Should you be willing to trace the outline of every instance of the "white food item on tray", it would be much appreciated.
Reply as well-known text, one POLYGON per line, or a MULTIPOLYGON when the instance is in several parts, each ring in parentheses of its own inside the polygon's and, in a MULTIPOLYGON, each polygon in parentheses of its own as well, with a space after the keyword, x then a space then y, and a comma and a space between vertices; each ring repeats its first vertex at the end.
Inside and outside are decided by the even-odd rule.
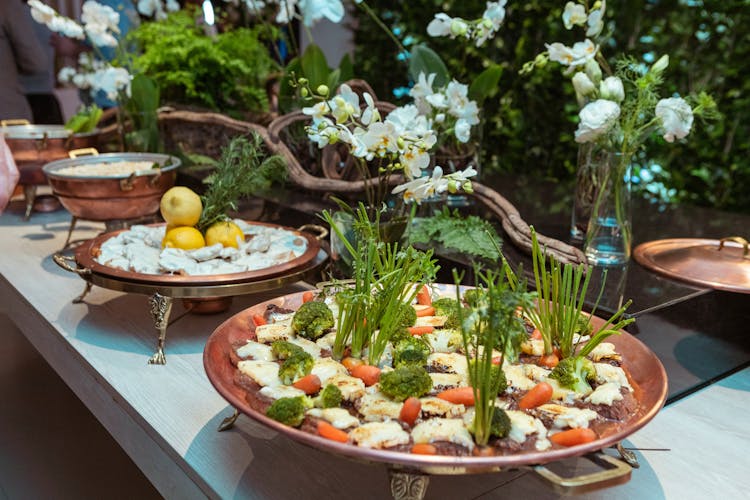
POLYGON ((351 415, 346 409, 340 408, 329 408, 323 409, 316 408, 306 411, 307 415, 328 421, 331 425, 339 429, 344 429, 359 426, 360 422, 357 418, 351 415))
POLYGON ((257 326, 255 330, 256 337, 258 342, 269 344, 275 341, 282 340, 289 340, 293 335, 292 329, 289 323, 271 323, 257 326))
POLYGON ((372 422, 363 424, 352 430, 349 434, 350 439, 356 444, 363 447, 379 449, 409 443, 410 437, 409 433, 403 430, 398 422, 392 421, 386 422, 372 422))
POLYGON ((275 357, 272 352, 272 348, 268 345, 250 340, 248 340, 246 344, 236 350, 237 356, 243 359, 250 358, 261 361, 273 361, 275 357))
POLYGON ((616 352, 614 344, 606 342, 602 342, 595 347, 589 354, 588 357, 594 361, 597 362, 603 359, 608 359, 620 361, 622 359, 621 355, 616 352))
POLYGON ((556 427, 563 428, 567 427, 574 428, 588 428, 590 421, 594 420, 600 416, 592 409, 584 409, 572 407, 568 407, 552 403, 538 406, 540 410, 555 416, 553 422, 556 427))
POLYGON ((280 366, 275 362, 270 361, 248 360, 238 362, 238 369, 244 374, 252 379, 261 386, 278 386, 283 384, 278 375, 280 366))
POLYGON ((75 177, 89 177, 93 176, 100 177, 115 177, 128 176, 134 173, 139 173, 146 174, 148 171, 159 172, 159 169, 154 169, 155 161, 137 161, 121 160, 121 161, 86 163, 64 167, 54 170, 54 174, 75 177))
POLYGON ((472 437, 461 418, 432 418, 416 425, 413 429, 411 434, 414 443, 429 443, 443 441, 454 443, 465 447, 472 451, 475 445, 472 437))
POLYGON ((462 379, 468 382, 468 366, 466 356, 458 353, 433 353, 427 356, 427 365, 436 370, 445 373, 450 373, 460 375, 462 379))
POLYGON ((521 351, 529 355, 536 356, 540 356, 544 355, 544 341, 540 339, 526 339, 521 345, 521 351))
POLYGON ((461 417, 466 411, 466 407, 462 404, 455 404, 436 397, 424 397, 420 399, 421 405, 421 413, 424 418, 437 417, 461 417))
POLYGON ((327 358, 322 358, 316 359, 311 371, 312 374, 318 376, 322 385, 323 386, 327 385, 332 377, 339 375, 347 375, 348 372, 345 366, 331 358, 325 357, 327 358))
POLYGON ((395 401, 389 398, 380 392, 368 393, 358 399, 355 405, 359 413, 363 415, 365 421, 370 422, 393 420, 398 419, 403 404, 395 401))
POLYGON ((508 363, 503 363, 503 369, 509 388, 513 388, 523 390, 529 390, 537 384, 526 375, 522 366, 508 363))
POLYGON ((622 368, 605 363, 594 363, 596 374, 596 381, 601 384, 609 382, 615 383, 622 387, 626 387, 632 392, 632 388, 628 382, 626 374, 622 368))
POLYGON ((291 386, 281 385, 276 385, 274 386, 267 386, 260 389, 259 393, 274 400, 284 398, 291 398, 305 395, 304 391, 291 386))
POLYGON ((343 399, 352 402, 364 396, 365 392, 365 386, 362 380, 348 375, 338 374, 328 379, 327 383, 337 386, 341 391, 343 399))
POLYGON ((585 398, 585 401, 594 404, 598 404, 611 406, 614 401, 619 401, 623 399, 619 384, 612 382, 607 382, 597 387, 590 395, 585 398))
POLYGON ((235 218, 233 222, 238 225, 249 240, 241 243, 239 248, 224 247, 219 243, 188 251, 174 248, 160 248, 166 230, 165 226, 154 226, 134 225, 128 230, 106 240, 99 249, 100 253, 96 260, 101 264, 143 274, 175 274, 203 276, 241 273, 263 269, 283 264, 303 255, 307 249, 307 240, 293 232, 282 228, 250 224, 235 218))
POLYGON ((535 447, 539 451, 547 449, 552 445, 547 439, 547 430, 543 423, 538 419, 521 411, 515 410, 505 410, 511 422, 511 429, 508 436, 510 439, 518 443, 524 443, 529 435, 535 434, 537 435, 535 447))
POLYGON ((429 373, 433 385, 432 392, 439 392, 448 389, 458 387, 464 384, 464 377, 458 374, 446 373, 429 373))
POLYGON ((546 381, 551 371, 535 364, 530 363, 522 364, 523 368, 523 372, 525 376, 537 382, 546 381))
POLYGON ((294 344, 300 347, 314 358, 321 358, 321 348, 314 342, 302 337, 296 336, 288 339, 289 342, 294 344))

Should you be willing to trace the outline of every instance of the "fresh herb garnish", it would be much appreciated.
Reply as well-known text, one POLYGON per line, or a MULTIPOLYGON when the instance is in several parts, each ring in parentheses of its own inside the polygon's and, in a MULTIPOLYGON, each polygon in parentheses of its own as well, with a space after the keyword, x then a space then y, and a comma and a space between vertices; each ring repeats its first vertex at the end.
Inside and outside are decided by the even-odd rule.
POLYGON ((501 256, 499 250, 502 240, 493 225, 485 220, 473 215, 463 218, 457 210, 452 212, 446 207, 443 211, 431 217, 415 219, 409 234, 409 241, 413 244, 433 244, 437 241, 445 248, 495 261, 499 260, 501 256))
POLYGON ((255 133, 248 137, 240 136, 234 137, 222 151, 221 157, 214 173, 203 181, 210 185, 202 199, 204 208, 198 226, 199 230, 203 231, 214 223, 227 219, 229 211, 237 211, 237 202, 240 197, 268 188, 274 182, 284 180, 286 175, 286 167, 283 159, 278 155, 266 156, 262 138, 255 133))

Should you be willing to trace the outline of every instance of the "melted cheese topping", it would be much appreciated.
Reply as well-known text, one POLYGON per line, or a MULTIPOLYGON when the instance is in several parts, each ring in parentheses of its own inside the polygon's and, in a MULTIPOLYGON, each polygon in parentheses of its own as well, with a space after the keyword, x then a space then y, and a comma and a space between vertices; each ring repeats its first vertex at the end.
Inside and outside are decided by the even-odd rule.
POLYGON ((462 341, 460 335, 457 331, 449 329, 447 330, 441 329, 425 335, 422 338, 427 341, 431 348, 435 352, 449 353, 456 352, 461 346, 462 341))
POLYGON ((623 397, 620 391, 620 386, 613 382, 607 382, 597 387, 589 396, 585 398, 585 401, 594 404, 601 404, 611 406, 614 401, 619 401, 623 399, 623 397))
POLYGON ((619 361, 622 359, 620 354, 615 351, 615 345, 611 343, 603 342, 599 344, 589 353, 588 357, 595 361, 599 361, 603 359, 610 359, 619 361))
POLYGON ((340 363, 331 358, 320 358, 315 360, 315 362, 311 370, 311 373, 317 375, 323 386, 327 385, 330 379, 336 375, 347 375, 348 373, 347 369, 340 363))
POLYGON ((590 421, 596 419, 599 415, 594 411, 590 409, 583 409, 572 407, 568 407, 556 404, 545 404, 537 407, 542 411, 555 415, 553 423, 556 427, 562 428, 566 427, 577 428, 587 428, 590 421))
POLYGON ((596 377, 597 382, 601 384, 612 382, 617 384, 622 387, 626 387, 632 392, 632 388, 628 382, 626 374, 622 368, 605 363, 595 363, 596 377))
POLYGON ((283 385, 278 375, 279 369, 279 365, 275 362, 252 360, 247 360, 245 361, 240 361, 237 366, 240 371, 252 379, 258 384, 262 386, 276 386, 283 385))
POLYGON ((464 380, 468 380, 468 366, 466 358, 464 355, 456 353, 433 353, 428 356, 426 363, 430 367, 441 372, 456 374, 460 375, 464 380))
POLYGON ((250 340, 249 339, 245 345, 237 349, 236 353, 241 358, 250 358, 255 360, 268 361, 273 361, 275 358, 269 345, 263 344, 250 340))
POLYGON ((349 437, 354 443, 367 448, 385 448, 408 443, 410 439, 409 434, 403 430, 398 422, 392 421, 387 422, 372 422, 361 425, 350 432, 349 437))
POLYGON ((455 404, 436 397, 425 397, 420 399, 423 418, 428 418, 437 416, 444 417, 461 417, 466 411, 464 404, 455 404))
MULTIPOLYGON (((335 341, 336 337, 336 333, 337 332, 333 331, 317 339, 315 342, 321 349, 326 349, 332 351, 335 341)), ((336 316, 333 317, 336 318, 336 316)))
POLYGON ((302 348, 306 352, 316 359, 321 357, 321 348, 316 343, 305 338, 296 336, 297 337, 290 337, 288 341, 302 348))
POLYGON ((349 401, 354 401, 362 397, 365 393, 365 385, 361 379, 349 376, 349 375, 338 374, 331 377, 327 380, 327 384, 332 384, 337 386, 341 391, 343 399, 349 401))
POLYGON ((474 442, 462 419, 458 418, 435 418, 416 424, 411 433, 414 443, 429 443, 441 441, 445 441, 457 444, 465 447, 471 450, 474 448, 474 442))
POLYGON ((526 339, 521 345, 521 351, 529 355, 536 356, 540 356, 544 355, 544 341, 540 339, 526 339))
POLYGON ((365 421, 372 422, 394 420, 398 419, 403 404, 390 399, 380 392, 372 393, 368 393, 361 397, 356 403, 356 407, 363 416, 365 421))
POLYGON ((536 449, 541 451, 549 448, 552 444, 546 439, 547 433, 547 429, 541 421, 521 411, 507 410, 506 412, 511 422, 511 429, 508 437, 519 444, 525 442, 528 436, 535 433, 537 434, 537 440, 535 446, 536 449))
POLYGON ((358 419, 350 414, 346 409, 338 408, 329 408, 323 409, 316 408, 306 411, 307 415, 325 420, 338 429, 346 429, 346 428, 359 426, 360 423, 358 419))
POLYGON ((551 371, 532 363, 522 364, 524 375, 529 378, 537 382, 546 381, 551 371))
POLYGON ((429 375, 432 380, 432 392, 438 392, 447 389, 457 387, 463 385, 464 379, 461 375, 449 373, 429 373, 429 375))
POLYGON ((447 316, 424 316, 422 317, 417 317, 415 324, 415 326, 432 326, 438 328, 443 326, 447 320, 447 316))
POLYGON ((290 325, 286 324, 272 323, 271 324, 261 325, 256 327, 255 332, 258 342, 266 344, 269 344, 275 341, 282 340, 288 340, 294 335, 290 325))
POLYGON ((259 393, 274 400, 284 398, 296 397, 305 395, 304 391, 303 391, 291 386, 281 385, 275 386, 267 386, 260 389, 259 393))
POLYGON ((535 386, 536 382, 527 377, 522 366, 518 365, 514 365, 507 363, 503 363, 503 371, 506 377, 507 382, 510 388, 511 387, 522 390, 529 390, 535 386))

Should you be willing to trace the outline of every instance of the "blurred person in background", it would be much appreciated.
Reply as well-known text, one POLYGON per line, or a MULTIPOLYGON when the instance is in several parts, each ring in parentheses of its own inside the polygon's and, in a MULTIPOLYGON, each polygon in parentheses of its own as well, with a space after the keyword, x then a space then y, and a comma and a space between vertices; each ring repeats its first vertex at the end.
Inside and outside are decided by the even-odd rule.
POLYGON ((30 15, 29 9, 23 0, 0 0, 0 69, 0 120, 15 119, 25 119, 33 122, 33 116, 31 108, 23 92, 19 79, 19 74, 31 74, 45 72, 49 67, 49 60, 44 48, 34 33, 34 23, 30 15))

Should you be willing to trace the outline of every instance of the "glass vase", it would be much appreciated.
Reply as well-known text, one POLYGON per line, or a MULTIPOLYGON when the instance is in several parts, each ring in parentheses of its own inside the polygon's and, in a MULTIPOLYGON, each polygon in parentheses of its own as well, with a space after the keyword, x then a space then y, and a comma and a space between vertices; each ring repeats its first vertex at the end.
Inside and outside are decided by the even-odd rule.
POLYGON ((587 223, 584 241, 584 252, 590 264, 607 266, 627 264, 631 254, 632 232, 630 189, 630 158, 622 153, 593 148, 586 166, 591 175, 587 178, 591 185, 583 186, 591 197, 590 216, 587 223))

